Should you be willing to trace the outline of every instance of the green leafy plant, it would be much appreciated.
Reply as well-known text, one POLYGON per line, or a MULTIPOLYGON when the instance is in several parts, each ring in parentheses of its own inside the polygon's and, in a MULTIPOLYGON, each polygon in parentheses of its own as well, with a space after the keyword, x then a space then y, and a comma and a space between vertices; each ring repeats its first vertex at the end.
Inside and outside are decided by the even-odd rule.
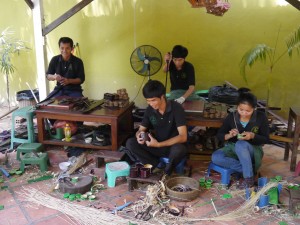
POLYGON ((15 69, 16 69, 12 61, 14 55, 19 55, 20 51, 24 51, 29 49, 30 48, 26 47, 25 42, 14 37, 15 33, 14 31, 10 30, 10 28, 7 28, 1 32, 0 39, 0 58, 1 56, 0 63, 0 69, 2 73, 6 76, 6 80, 7 98, 8 105, 10 108, 10 96, 9 91, 10 93, 9 82, 9 75, 14 73, 15 69))
MULTIPOLYGON (((264 63, 268 62, 269 64, 269 70, 270 74, 273 72, 274 67, 280 60, 283 56, 288 55, 292 58, 293 50, 297 50, 298 54, 300 53, 300 25, 298 29, 297 29, 289 35, 286 39, 286 47, 287 47, 281 54, 277 54, 276 50, 277 50, 278 39, 280 31, 280 29, 279 29, 277 37, 274 48, 270 47, 265 44, 259 44, 247 51, 243 56, 240 63, 240 73, 243 77, 246 82, 247 83, 248 83, 246 75, 246 69, 247 67, 251 68, 255 63, 255 62, 259 61, 264 63)), ((268 76, 268 85, 267 102, 269 99, 271 80, 271 75, 268 76)))

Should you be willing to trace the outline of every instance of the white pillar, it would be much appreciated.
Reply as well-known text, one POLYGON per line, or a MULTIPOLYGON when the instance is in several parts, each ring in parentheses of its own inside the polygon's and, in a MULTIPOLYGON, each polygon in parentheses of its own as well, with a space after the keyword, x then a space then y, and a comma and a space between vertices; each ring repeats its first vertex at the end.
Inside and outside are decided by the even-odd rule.
POLYGON ((37 85, 38 83, 40 101, 45 99, 46 98, 48 93, 49 93, 49 86, 45 76, 46 72, 45 67, 46 69, 46 55, 45 38, 42 34, 43 25, 43 8, 42 1, 44 0, 33 0, 34 7, 32 11, 33 15, 34 36, 35 44, 36 61, 37 71, 37 80, 38 78, 37 85))

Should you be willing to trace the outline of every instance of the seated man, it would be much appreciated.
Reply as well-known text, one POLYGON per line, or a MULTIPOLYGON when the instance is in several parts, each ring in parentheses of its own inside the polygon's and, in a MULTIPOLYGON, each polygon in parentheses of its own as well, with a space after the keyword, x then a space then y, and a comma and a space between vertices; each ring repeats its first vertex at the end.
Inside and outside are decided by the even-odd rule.
POLYGON ((169 176, 176 166, 187 154, 187 148, 185 144, 187 140, 187 130, 184 110, 180 104, 174 101, 167 101, 165 95, 165 87, 161 82, 154 80, 149 80, 143 88, 143 94, 149 106, 147 107, 141 124, 134 138, 129 139, 126 144, 128 151, 143 164, 151 164, 155 168, 159 163, 160 157, 169 157, 169 164, 165 167, 165 171, 169 176), (150 129, 153 133, 149 134, 150 129))
POLYGON ((79 97, 83 97, 82 92, 83 91, 81 85, 85 80, 84 66, 82 60, 72 54, 73 46, 73 40, 68 37, 61 37, 58 43, 61 54, 53 57, 50 62, 46 76, 49 81, 55 81, 57 82, 56 86, 52 92, 48 95, 47 99, 49 98, 61 96, 79 97))

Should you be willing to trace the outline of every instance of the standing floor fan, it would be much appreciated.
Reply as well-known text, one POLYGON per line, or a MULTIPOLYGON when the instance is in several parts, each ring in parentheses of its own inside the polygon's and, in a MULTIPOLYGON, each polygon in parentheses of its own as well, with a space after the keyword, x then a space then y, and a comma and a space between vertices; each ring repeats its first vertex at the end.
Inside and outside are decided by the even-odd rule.
POLYGON ((150 76, 154 75, 155 74, 159 71, 162 65, 162 58, 161 54, 158 49, 150 45, 144 45, 137 47, 132 53, 130 59, 130 63, 133 70, 138 74, 142 76, 148 76, 148 80, 150 80, 150 76))

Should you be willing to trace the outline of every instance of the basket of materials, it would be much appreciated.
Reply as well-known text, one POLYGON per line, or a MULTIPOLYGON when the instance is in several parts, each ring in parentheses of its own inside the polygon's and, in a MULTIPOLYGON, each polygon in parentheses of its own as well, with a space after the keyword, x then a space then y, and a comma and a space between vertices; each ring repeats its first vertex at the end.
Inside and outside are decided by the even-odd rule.
POLYGON ((175 200, 180 201, 191 201, 198 197, 199 195, 199 182, 196 180, 192 178, 186 177, 175 177, 166 181, 166 191, 169 197, 175 200))

